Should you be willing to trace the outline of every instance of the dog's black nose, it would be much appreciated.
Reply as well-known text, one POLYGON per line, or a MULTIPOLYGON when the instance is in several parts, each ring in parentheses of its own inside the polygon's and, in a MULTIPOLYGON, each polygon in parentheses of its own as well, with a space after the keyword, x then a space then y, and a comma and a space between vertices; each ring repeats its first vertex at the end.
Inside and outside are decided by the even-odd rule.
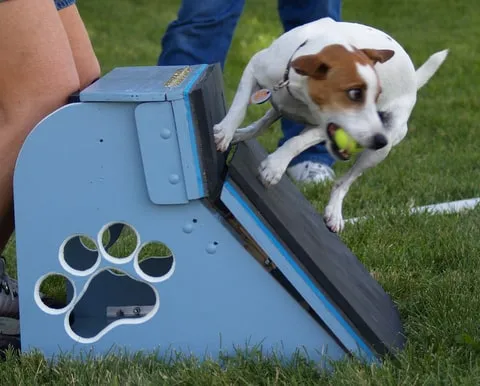
POLYGON ((371 148, 375 150, 378 150, 384 147, 388 144, 388 140, 387 139, 384 135, 380 134, 377 134, 373 136, 371 148))

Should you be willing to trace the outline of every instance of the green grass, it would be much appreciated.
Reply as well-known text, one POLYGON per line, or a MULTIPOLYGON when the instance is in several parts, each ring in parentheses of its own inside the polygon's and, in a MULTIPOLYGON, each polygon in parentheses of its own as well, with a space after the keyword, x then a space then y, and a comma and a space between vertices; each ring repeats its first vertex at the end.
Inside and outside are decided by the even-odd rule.
MULTIPOLYGON (((410 122, 410 133, 380 166, 366 173, 352 188, 346 199, 344 212, 346 217, 374 214, 376 219, 348 226, 341 237, 377 279, 398 305, 408 338, 407 347, 396 361, 388 360, 379 368, 352 362, 337 363, 333 375, 319 374, 312 363, 297 359, 288 365, 274 359, 267 360, 254 353, 223 359, 220 364, 209 361, 200 364, 190 359, 171 361, 147 356, 129 360, 123 357, 110 357, 102 361, 73 362, 66 359, 54 366, 37 355, 30 355, 0 363, 0 383, 9 384, 59 383, 64 384, 289 384, 346 384, 411 385, 464 384, 480 384, 480 287, 477 282, 480 269, 480 209, 463 214, 443 216, 398 215, 412 205, 421 205, 480 196, 480 142, 478 138, 480 66, 477 55, 480 33, 480 2, 472 0, 393 0, 345 0, 343 18, 376 26, 387 31, 402 43, 418 66, 433 52, 450 47, 449 58, 429 84, 420 91, 418 101, 410 122)), ((118 0, 114 2, 83 0, 79 5, 105 73, 114 67, 129 65, 155 65, 159 52, 159 43, 168 22, 174 18, 179 1, 118 0)), ((237 29, 225 69, 225 85, 230 102, 244 66, 255 51, 269 44, 281 31, 274 0, 258 1, 249 1, 237 29)), ((328 200, 330 187, 307 186, 301 189, 320 212, 328 200)), ((260 139, 271 152, 280 136, 277 125, 274 130, 260 139)), ((8 250, 10 268, 14 271, 14 246, 12 241, 8 250)), ((248 115, 249 120, 259 117, 265 107, 256 107, 248 115)), ((351 163, 335 165, 336 173, 342 174, 351 163)))

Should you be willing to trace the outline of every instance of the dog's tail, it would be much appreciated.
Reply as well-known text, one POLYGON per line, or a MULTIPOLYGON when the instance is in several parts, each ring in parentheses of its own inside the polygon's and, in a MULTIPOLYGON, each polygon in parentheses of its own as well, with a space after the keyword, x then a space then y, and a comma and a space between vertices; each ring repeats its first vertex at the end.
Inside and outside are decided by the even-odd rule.
POLYGON ((440 51, 430 56, 426 62, 416 70, 417 90, 424 86, 429 80, 436 72, 442 64, 446 58, 448 54, 449 50, 447 48, 446 50, 440 51))

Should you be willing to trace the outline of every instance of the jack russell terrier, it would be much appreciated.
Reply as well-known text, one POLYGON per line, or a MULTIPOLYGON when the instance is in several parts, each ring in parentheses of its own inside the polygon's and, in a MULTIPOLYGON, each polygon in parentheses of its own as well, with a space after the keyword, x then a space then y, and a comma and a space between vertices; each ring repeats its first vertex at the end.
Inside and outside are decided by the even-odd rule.
POLYGON ((266 187, 276 184, 281 179, 292 159, 311 146, 325 142, 330 153, 335 157, 342 160, 350 159, 351 154, 338 148, 333 140, 336 129, 342 128, 364 149, 351 169, 335 183, 324 216, 327 227, 334 232, 340 232, 343 228, 342 203, 351 185, 364 171, 378 164, 385 159, 392 147, 402 141, 408 130, 407 123, 416 102, 417 92, 435 73, 447 57, 448 49, 435 53, 416 71, 408 54, 393 38, 381 31, 361 24, 335 21, 329 18, 323 18, 285 32, 267 48, 255 54, 246 66, 230 109, 222 121, 214 126, 214 136, 217 149, 222 152, 226 151, 230 144, 249 139, 259 135, 282 116, 305 124, 305 129, 298 135, 290 139, 264 160, 259 167, 260 179, 266 187), (256 92, 263 100, 269 99, 272 106, 263 117, 244 128, 239 128, 243 121, 251 98, 256 92))

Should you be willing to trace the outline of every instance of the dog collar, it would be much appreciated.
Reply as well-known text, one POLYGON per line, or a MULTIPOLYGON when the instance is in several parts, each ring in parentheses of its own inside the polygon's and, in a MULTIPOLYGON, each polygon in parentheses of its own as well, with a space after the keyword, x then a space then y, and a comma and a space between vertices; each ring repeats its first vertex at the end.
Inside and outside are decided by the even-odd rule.
MULTIPOLYGON (((303 43, 298 46, 292 54, 288 61, 283 77, 284 78, 272 87, 275 92, 285 87, 290 96, 295 99, 295 97, 290 90, 289 85, 289 73, 291 68, 291 64, 293 57, 298 50, 304 46, 307 42, 306 39, 303 43)), ((262 104, 271 99, 272 93, 269 89, 260 89, 253 93, 250 98, 250 103, 255 104, 262 104)))
POLYGON ((284 87, 286 87, 289 94, 293 97, 294 97, 289 88, 289 73, 291 68, 291 64, 293 59, 293 57, 298 50, 303 47, 307 43, 308 39, 298 46, 292 54, 288 62, 284 73, 283 78, 278 84, 274 86, 274 90, 276 91, 284 87))

